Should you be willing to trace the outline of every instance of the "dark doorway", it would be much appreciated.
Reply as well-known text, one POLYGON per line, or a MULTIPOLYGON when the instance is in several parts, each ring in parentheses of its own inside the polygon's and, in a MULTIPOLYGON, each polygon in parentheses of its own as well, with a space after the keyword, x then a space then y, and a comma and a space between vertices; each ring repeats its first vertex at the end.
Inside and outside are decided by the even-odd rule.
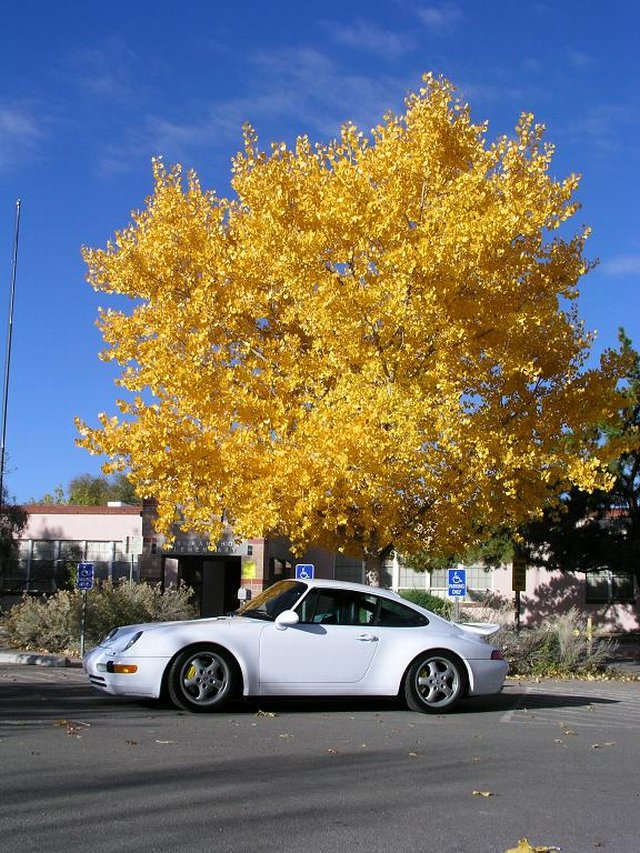
POLYGON ((239 605, 236 593, 241 585, 241 558, 221 555, 213 553, 202 555, 180 556, 163 560, 163 575, 166 583, 170 581, 170 575, 175 576, 175 563, 177 563, 177 580, 185 583, 195 591, 196 601, 201 617, 224 615, 237 609, 239 605))

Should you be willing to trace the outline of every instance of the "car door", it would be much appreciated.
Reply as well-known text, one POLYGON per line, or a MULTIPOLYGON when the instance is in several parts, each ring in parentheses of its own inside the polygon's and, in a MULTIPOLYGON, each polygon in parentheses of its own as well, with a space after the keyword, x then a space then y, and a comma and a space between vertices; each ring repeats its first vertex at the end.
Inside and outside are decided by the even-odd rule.
POLYGON ((349 692, 348 686, 363 681, 377 652, 380 634, 373 625, 377 597, 348 590, 321 587, 310 590, 298 607, 300 622, 283 630, 273 624, 266 626, 261 635, 260 646, 260 688, 262 693, 349 692))

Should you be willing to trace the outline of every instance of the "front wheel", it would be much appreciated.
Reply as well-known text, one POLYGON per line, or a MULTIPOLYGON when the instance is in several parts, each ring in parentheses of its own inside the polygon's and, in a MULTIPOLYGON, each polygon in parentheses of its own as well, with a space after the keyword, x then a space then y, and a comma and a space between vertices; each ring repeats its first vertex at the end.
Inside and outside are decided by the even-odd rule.
POLYGON ((463 664, 451 655, 444 652, 432 652, 424 654, 413 663, 406 675, 404 685, 405 700, 410 709, 420 712, 435 713, 449 711, 459 703, 466 693, 467 679, 463 664))
POLYGON ((220 710, 232 695, 235 687, 235 673, 232 661, 223 651, 204 648, 197 648, 183 652, 176 657, 169 671, 167 684, 169 695, 173 703, 181 709, 198 712, 220 710))

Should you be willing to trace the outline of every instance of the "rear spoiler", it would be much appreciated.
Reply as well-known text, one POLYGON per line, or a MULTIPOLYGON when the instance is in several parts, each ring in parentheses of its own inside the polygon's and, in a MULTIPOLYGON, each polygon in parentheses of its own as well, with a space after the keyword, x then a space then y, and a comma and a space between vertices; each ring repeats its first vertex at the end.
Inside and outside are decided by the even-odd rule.
POLYGON ((475 634, 487 637, 492 635, 499 631, 501 627, 500 625, 491 623, 454 623, 460 628, 465 631, 475 634))

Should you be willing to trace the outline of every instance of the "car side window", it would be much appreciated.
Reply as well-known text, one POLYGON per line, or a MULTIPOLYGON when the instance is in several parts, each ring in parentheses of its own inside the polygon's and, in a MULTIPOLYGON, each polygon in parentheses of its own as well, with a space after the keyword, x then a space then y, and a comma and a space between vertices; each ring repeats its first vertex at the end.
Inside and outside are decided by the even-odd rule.
POLYGON ((310 591, 301 603, 298 611, 301 623, 312 624, 339 625, 368 625, 373 623, 376 606, 376 597, 348 590, 317 589, 310 591))
POLYGON ((401 603, 386 599, 380 598, 379 600, 380 604, 375 625, 379 626, 396 627, 417 627, 429 624, 428 617, 406 606, 401 603))

